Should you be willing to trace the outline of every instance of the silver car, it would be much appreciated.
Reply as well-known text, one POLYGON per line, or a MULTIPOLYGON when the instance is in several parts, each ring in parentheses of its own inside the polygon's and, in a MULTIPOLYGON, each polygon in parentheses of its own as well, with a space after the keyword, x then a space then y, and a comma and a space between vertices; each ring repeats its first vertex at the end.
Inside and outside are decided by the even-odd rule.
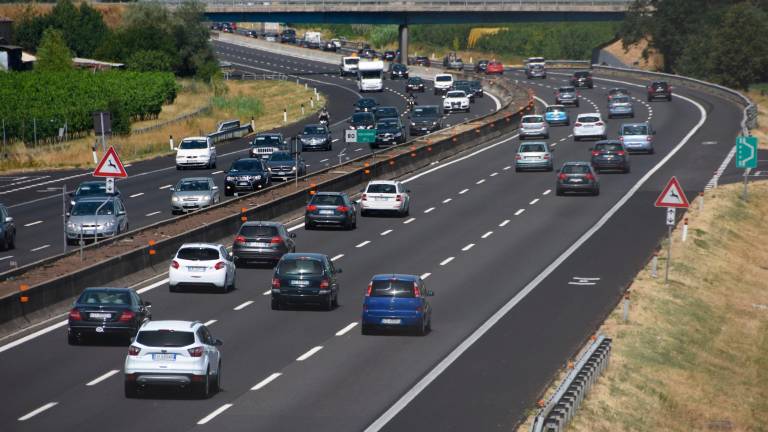
POLYGON ((552 154, 546 142, 528 142, 520 144, 518 151, 515 157, 515 170, 518 172, 529 169, 542 169, 548 171, 553 171, 553 161, 552 154))
POLYGON ((519 136, 521 140, 532 136, 537 137, 549 138, 548 125, 543 115, 526 115, 522 117, 520 127, 519 136))
POLYGON ((653 137, 656 133, 649 122, 643 122, 641 123, 626 123, 622 124, 619 130, 619 139, 624 145, 628 152, 645 152, 649 154, 654 154, 653 137))
POLYGON ((621 95, 611 97, 608 103, 608 118, 621 117, 634 117, 634 111, 633 104, 629 96, 621 95))
POLYGON ((182 178, 174 187, 169 190, 172 192, 171 199, 172 214, 182 213, 197 210, 220 202, 220 194, 218 186, 215 185, 213 179, 209 177, 193 177, 189 178, 182 178))
POLYGON ((84 197, 76 202, 69 214, 65 229, 68 245, 78 244, 80 240, 96 240, 115 236, 128 230, 128 217, 123 201, 118 197, 84 197))

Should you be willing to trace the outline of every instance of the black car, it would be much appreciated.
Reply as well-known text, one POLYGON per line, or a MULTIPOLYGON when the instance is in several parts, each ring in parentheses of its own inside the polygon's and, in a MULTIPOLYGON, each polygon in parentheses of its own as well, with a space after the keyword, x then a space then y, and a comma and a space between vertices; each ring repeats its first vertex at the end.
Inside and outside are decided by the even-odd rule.
POLYGON ((266 221, 249 221, 242 224, 234 239, 232 252, 235 265, 239 266, 249 263, 269 263, 276 264, 285 253, 295 252, 295 233, 289 233, 284 225, 278 222, 266 221))
POLYGON ((115 186, 114 193, 108 194, 106 191, 106 182, 103 180, 96 180, 94 181, 86 181, 79 184, 75 191, 69 193, 70 200, 69 204, 72 208, 79 199, 86 197, 97 197, 120 196, 120 190, 115 186))
POLYGON ((285 141, 284 136, 280 133, 260 133, 255 136, 251 143, 251 147, 249 151, 250 157, 257 158, 268 158, 273 152, 287 149, 287 145, 285 141))
POLYGON ((578 71, 573 74, 570 80, 571 85, 575 87, 583 87, 591 89, 595 86, 594 85, 593 80, 591 72, 587 71, 578 71))
POLYGON ((340 192, 317 192, 312 198, 306 207, 305 212, 305 229, 310 230, 320 225, 329 226, 339 226, 349 229, 356 229, 356 204, 350 199, 346 193, 340 192))
POLYGON ((392 63, 390 67, 390 79, 394 80, 402 78, 406 79, 409 78, 409 73, 408 68, 404 65, 400 63, 392 63))
POLYGON ((290 253, 283 256, 278 263, 273 274, 271 296, 271 310, 280 310, 291 304, 313 304, 318 305, 327 310, 332 310, 338 306, 339 284, 336 276, 342 272, 341 268, 336 269, 331 260, 327 255, 316 253, 290 253))
POLYGON ((371 112, 357 112, 352 115, 348 121, 348 129, 373 129, 375 125, 375 115, 371 112))
POLYGON ((387 118, 400 117, 399 111, 395 107, 391 106, 384 106, 382 107, 378 107, 374 109, 373 113, 377 121, 380 119, 387 118))
POLYGON ((380 146, 385 145, 400 144, 406 142, 407 139, 405 129, 399 117, 394 117, 390 118, 383 118, 377 121, 376 126, 376 138, 375 142, 371 144, 371 148, 377 148, 380 146))
POLYGON ((245 36, 254 38, 258 38, 259 34, 260 33, 254 30, 246 30, 244 34, 245 36))
POLYGON ((566 162, 558 171, 558 175, 556 185, 556 195, 561 196, 568 192, 587 192, 593 195, 599 195, 599 182, 595 171, 589 162, 566 162))
POLYGON ((429 67, 431 66, 431 62, 429 58, 425 56, 417 56, 412 60, 411 64, 417 65, 420 66, 429 67))
POLYGON ((410 125, 409 129, 410 135, 424 135, 438 130, 442 128, 441 121, 442 121, 441 108, 435 105, 417 105, 412 109, 410 116, 410 125))
POLYGON ((299 177, 306 175, 306 164, 304 160, 300 155, 296 156, 288 151, 279 151, 272 153, 266 161, 267 168, 270 173, 270 177, 274 180, 275 179, 288 180, 296 177, 297 173, 299 177))
POLYGON ((481 59, 482 60, 478 60, 474 67, 474 71, 477 73, 485 73, 489 62, 489 60, 481 59))
POLYGON ((151 319, 150 302, 142 300, 136 292, 129 288, 86 288, 74 303, 73 307, 68 314, 68 325, 67 340, 70 345, 77 345, 83 342, 84 338, 90 336, 107 336, 114 335, 122 337, 128 340, 133 337, 144 322, 151 319))
POLYGON ((373 59, 379 57, 379 53, 377 53, 374 49, 368 48, 363 48, 358 51, 358 56, 361 58, 369 59, 373 59))
POLYGON ((330 131, 326 125, 318 124, 309 124, 311 125, 306 125, 302 133, 299 137, 299 140, 301 144, 301 151, 314 150, 319 150, 319 149, 328 151, 332 150, 332 139, 330 131))
POLYGON ((406 91, 410 93, 413 92, 425 92, 425 81, 420 77, 409 77, 406 83, 406 91))
POLYGON ((656 81, 651 83, 648 87, 648 91, 647 100, 651 101, 655 99, 665 99, 670 102, 672 98, 672 86, 664 81, 656 81))
POLYGON ((394 51, 388 50, 383 52, 383 60, 388 61, 394 61, 396 57, 396 52, 394 51))
POLYGON ((258 158, 242 158, 233 162, 226 174, 225 181, 225 196, 231 196, 237 192, 251 192, 271 185, 271 177, 262 160, 258 158))
POLYGON ((459 90, 464 91, 467 95, 471 103, 475 103, 475 93, 474 89, 468 81, 464 80, 458 80, 453 82, 452 90, 459 90))
POLYGON ((482 86, 482 84, 480 80, 471 80, 469 81, 468 81, 470 86, 474 92, 475 96, 480 98, 484 97, 484 90, 482 86))
POLYGON ((4 250, 9 250, 15 248, 16 230, 14 219, 9 214, 8 209, 5 205, 0 205, 0 235, 3 239, 0 239, 0 248, 4 250))
POLYGON ((630 173, 630 166, 629 153, 621 142, 617 140, 603 140, 596 142, 591 151, 591 163, 595 171, 599 172, 605 170, 620 170, 625 173, 630 173))
POLYGON ((375 99, 369 98, 359 98, 353 105, 355 109, 355 112, 365 112, 372 111, 377 105, 378 107, 378 103, 375 99))
POLYGON ((280 42, 283 43, 290 43, 295 44, 296 42, 296 31, 293 29, 286 29, 281 32, 280 37, 280 42))
POLYGON ((327 51, 336 52, 337 48, 338 48, 336 44, 332 41, 329 40, 322 43, 321 47, 323 51, 327 51))

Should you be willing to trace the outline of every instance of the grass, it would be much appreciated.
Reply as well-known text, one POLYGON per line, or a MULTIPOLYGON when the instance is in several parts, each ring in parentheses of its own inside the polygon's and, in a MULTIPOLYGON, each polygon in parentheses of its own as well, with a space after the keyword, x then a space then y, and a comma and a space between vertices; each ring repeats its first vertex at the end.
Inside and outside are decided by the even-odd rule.
MULTIPOLYGON (((209 106, 210 110, 180 122, 173 123, 145 133, 136 133, 126 136, 114 136, 107 143, 115 146, 124 162, 136 161, 170 153, 169 136, 173 136, 176 143, 185 136, 201 135, 214 131, 219 120, 236 118, 246 123, 254 117, 257 131, 275 129, 283 124, 283 110, 287 108, 289 121, 296 121, 313 113, 309 101, 313 96, 313 90, 289 81, 226 81, 228 92, 222 96, 214 96, 209 86, 198 82, 186 80, 180 82, 181 90, 175 103, 164 107, 158 119, 134 123, 131 130, 137 130, 168 121, 209 106), (301 103, 305 104, 305 115, 301 113, 301 103)), ((9 157, 0 163, 0 172, 17 171, 46 168, 88 168, 94 165, 91 147, 96 139, 93 135, 86 138, 68 141, 60 145, 31 148, 19 143, 9 147, 9 157)), ((322 106, 325 102, 322 96, 315 106, 322 106)))
POLYGON ((768 118, 768 83, 760 83, 750 86, 749 92, 748 90, 747 95, 754 103, 758 104, 759 120, 757 129, 752 130, 752 134, 758 138, 758 146, 762 149, 768 149, 768 124, 765 119, 768 118))
MULTIPOLYGON (((631 286, 631 305, 628 324, 623 322, 621 305, 614 310, 600 330, 614 339, 612 363, 590 393, 569 429, 576 432, 729 430, 738 431, 768 431, 768 286, 768 232, 764 228, 768 218, 768 182, 756 182, 751 185, 749 204, 740 199, 741 185, 723 186, 706 195, 704 211, 698 211, 695 203, 689 213, 689 238, 683 244, 679 227, 673 237, 673 257, 669 284, 651 277, 650 265, 639 274, 631 286)), ((528 430, 525 424, 519 431, 528 430)))

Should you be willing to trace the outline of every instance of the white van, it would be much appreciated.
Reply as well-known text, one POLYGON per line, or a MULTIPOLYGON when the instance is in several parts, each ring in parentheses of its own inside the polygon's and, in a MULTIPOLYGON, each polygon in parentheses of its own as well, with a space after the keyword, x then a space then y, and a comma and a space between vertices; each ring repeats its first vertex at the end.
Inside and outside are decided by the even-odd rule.
POLYGON ((358 88, 360 92, 372 91, 376 91, 380 92, 383 91, 383 78, 384 62, 380 60, 376 60, 372 61, 360 61, 358 67, 358 88))
POLYGON ((360 61, 359 57, 350 56, 346 57, 342 57, 340 67, 340 76, 351 75, 356 75, 358 71, 358 66, 360 61))
POLYGON ((436 74, 434 80, 434 94, 436 95, 445 93, 452 88, 453 84, 453 75, 449 74, 436 74))
POLYGON ((310 48, 319 49, 321 45, 321 32, 307 31, 304 36, 302 43, 306 48, 310 48))

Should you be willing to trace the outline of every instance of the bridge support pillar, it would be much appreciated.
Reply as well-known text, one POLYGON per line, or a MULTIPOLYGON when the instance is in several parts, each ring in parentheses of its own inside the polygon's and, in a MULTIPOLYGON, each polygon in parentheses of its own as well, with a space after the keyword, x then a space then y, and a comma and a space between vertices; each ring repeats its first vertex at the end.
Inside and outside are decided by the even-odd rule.
POLYGON ((401 63, 407 64, 408 54, 408 28, 407 24, 401 24, 398 28, 398 37, 401 63))

